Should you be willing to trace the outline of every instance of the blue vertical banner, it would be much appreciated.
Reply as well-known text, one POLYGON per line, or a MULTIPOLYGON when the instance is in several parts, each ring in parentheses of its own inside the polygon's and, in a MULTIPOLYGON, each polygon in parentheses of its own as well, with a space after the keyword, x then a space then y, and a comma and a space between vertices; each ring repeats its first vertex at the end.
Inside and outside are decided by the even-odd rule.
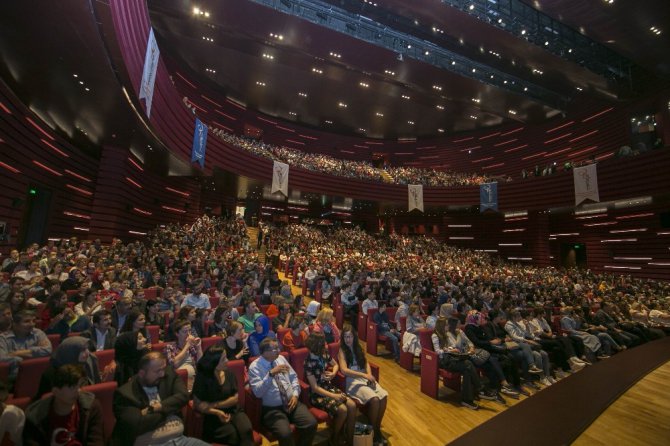
POLYGON ((497 181, 490 183, 485 183, 480 185, 480 213, 490 209, 496 211, 498 210, 497 181))
POLYGON ((205 162, 205 156, 207 137, 207 126, 196 117, 195 125, 193 142, 192 153, 192 157, 191 162, 198 162, 202 168, 204 168, 205 162))

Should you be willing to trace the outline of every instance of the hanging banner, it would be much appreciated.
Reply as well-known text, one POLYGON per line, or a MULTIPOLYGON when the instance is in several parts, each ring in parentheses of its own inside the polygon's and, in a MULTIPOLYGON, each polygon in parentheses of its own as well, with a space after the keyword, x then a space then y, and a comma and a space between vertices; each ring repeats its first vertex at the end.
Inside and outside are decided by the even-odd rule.
POLYGON ((600 202, 599 195, 597 177, 597 164, 591 164, 586 166, 574 168, 575 205, 578 205, 588 199, 596 202, 600 202))
POLYGON ((423 185, 408 185, 408 211, 412 211, 413 209, 417 209, 424 213, 423 194, 423 185))
POLYGON ((139 99, 145 99, 146 111, 147 118, 150 114, 157 68, 160 53, 155 38, 153 28, 151 28, 150 31, 145 58, 143 73, 140 86, 139 99))
POLYGON ((489 209, 496 211, 498 210, 497 183, 496 181, 491 183, 485 183, 480 185, 480 212, 483 212, 489 209))
POLYGON ((205 156, 207 136, 208 127, 197 118, 196 117, 195 124, 192 151, 192 157, 191 162, 198 162, 202 168, 204 168, 205 160, 205 156))
POLYGON ((271 193, 280 192, 288 197, 288 187, 289 165, 287 164, 276 161, 274 161, 273 169, 272 184, 271 193))

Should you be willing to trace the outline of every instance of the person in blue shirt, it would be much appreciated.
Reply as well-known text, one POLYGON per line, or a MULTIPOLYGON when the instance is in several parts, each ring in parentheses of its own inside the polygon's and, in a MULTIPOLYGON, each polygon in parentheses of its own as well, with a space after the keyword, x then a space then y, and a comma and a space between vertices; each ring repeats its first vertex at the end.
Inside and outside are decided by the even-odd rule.
POLYGON ((374 314, 373 319, 378 328, 378 335, 382 335, 388 337, 392 344, 392 350, 393 356, 396 361, 399 361, 400 350, 399 345, 399 333, 390 323, 386 310, 387 306, 385 302, 381 302, 379 306, 378 311, 374 314))
POLYGON ((316 432, 317 422, 307 407, 299 401, 300 387, 297 375, 284 357, 279 355, 279 346, 276 339, 266 338, 260 344, 260 355, 249 367, 249 384, 254 395, 262 400, 262 423, 278 440, 280 446, 308 446, 312 444, 316 432), (297 443, 294 439, 290 424, 295 426, 297 434, 297 443))

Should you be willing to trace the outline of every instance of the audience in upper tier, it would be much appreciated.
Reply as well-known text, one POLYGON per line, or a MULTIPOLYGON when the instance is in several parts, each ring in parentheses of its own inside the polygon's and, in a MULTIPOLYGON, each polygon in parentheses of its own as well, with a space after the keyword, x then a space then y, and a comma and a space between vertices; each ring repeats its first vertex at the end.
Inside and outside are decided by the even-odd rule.
POLYGON ((425 169, 413 167, 387 167, 383 170, 389 175, 385 177, 382 173, 382 169, 376 168, 368 162, 336 158, 321 154, 305 152, 291 148, 264 143, 256 140, 229 134, 215 127, 209 127, 212 133, 228 143, 257 155, 304 169, 322 172, 333 175, 382 182, 391 182, 397 184, 419 184, 435 187, 477 185, 491 181, 493 177, 482 174, 470 173, 462 173, 431 169, 425 169))
MULTIPOLYGON (((265 405, 262 423, 280 439, 280 444, 291 444, 289 423, 297 425, 300 442, 307 445, 314 436, 314 419, 298 399, 301 390, 293 370, 277 352, 306 347, 311 351, 305 369, 312 392, 311 403, 329 412, 341 428, 333 432, 345 442, 351 439, 351 398, 367 406, 377 446, 385 443, 380 427, 389 394, 377 383, 348 319, 356 321, 359 304, 366 315, 372 308, 379 332, 387 336, 395 359, 400 355, 401 330, 416 334, 426 326, 435 328, 433 343, 443 368, 463 374, 462 397, 464 406, 477 409, 477 398, 505 401, 502 395, 518 398, 599 360, 670 333, 669 283, 579 270, 564 270, 508 263, 484 253, 453 248, 427 237, 375 236, 357 229, 321 230, 303 225, 264 228, 266 245, 301 278, 310 279, 316 297, 328 290, 333 306, 342 301, 345 312, 345 327, 336 324, 332 305, 311 301, 308 306, 281 281, 272 266, 260 263, 241 220, 203 216, 190 225, 167 225, 149 233, 146 240, 124 244, 115 239, 110 245, 69 239, 12 253, 5 269, 0 305, 0 362, 9 363, 10 384, 22 359, 49 356, 52 351, 50 340, 36 324, 35 311, 43 313, 50 308, 79 308, 64 324, 84 320, 81 336, 63 337, 38 388, 41 395, 52 391, 58 408, 66 418, 65 402, 77 400, 78 416, 94 414, 95 406, 86 395, 74 398, 80 385, 115 379, 118 385, 114 408, 118 420, 113 441, 125 444, 169 440, 189 445, 180 416, 192 384, 198 392, 195 409, 204 412, 206 437, 249 444, 248 428, 233 396, 237 394, 225 360, 242 360, 248 365, 251 390, 265 405), (337 367, 346 377, 339 392, 328 381, 330 367, 337 367), (98 370, 96 354, 114 349, 113 363, 98 370), (220 336, 211 355, 203 348, 207 334, 220 336), (328 357, 324 343, 341 345, 337 358, 328 357), (79 368, 59 377, 62 366, 79 368), (175 369, 184 369, 187 381, 177 378, 175 369), (213 384, 221 398, 205 392, 213 384), (486 379, 480 380, 475 368, 482 368, 486 379), (390 308, 400 317, 389 319, 390 308), (237 416, 239 423, 223 426, 237 416), (20 273, 33 270, 31 279, 20 273), (250 356, 260 357, 249 366, 250 356), (19 303, 15 293, 25 296, 19 303)), ((64 311, 48 312, 39 322, 43 328, 54 327, 53 318, 64 311)), ((28 414, 32 424, 42 422, 43 406, 28 414)), ((95 433, 70 431, 72 436, 95 433)), ((47 426, 33 434, 43 435, 47 426)))

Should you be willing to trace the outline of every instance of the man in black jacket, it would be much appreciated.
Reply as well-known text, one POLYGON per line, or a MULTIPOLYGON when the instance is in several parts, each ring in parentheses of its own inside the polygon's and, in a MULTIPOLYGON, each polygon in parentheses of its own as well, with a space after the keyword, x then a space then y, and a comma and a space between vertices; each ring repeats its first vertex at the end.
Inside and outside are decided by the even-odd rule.
POLYGON ((112 444, 117 445, 168 444, 172 446, 204 446, 209 445, 200 440, 184 436, 184 423, 182 419, 182 408, 188 401, 188 394, 184 382, 167 363, 165 356, 159 352, 150 352, 141 358, 138 365, 138 373, 128 382, 115 391, 113 409, 117 421, 112 436, 112 444))
POLYGON ((104 446, 102 409, 99 402, 92 393, 81 391, 80 387, 85 375, 80 365, 69 364, 59 367, 54 374, 53 381, 52 396, 36 401, 26 409, 26 421, 23 437, 24 445, 31 445, 40 446, 52 444, 71 444, 71 442, 89 446, 104 446))

